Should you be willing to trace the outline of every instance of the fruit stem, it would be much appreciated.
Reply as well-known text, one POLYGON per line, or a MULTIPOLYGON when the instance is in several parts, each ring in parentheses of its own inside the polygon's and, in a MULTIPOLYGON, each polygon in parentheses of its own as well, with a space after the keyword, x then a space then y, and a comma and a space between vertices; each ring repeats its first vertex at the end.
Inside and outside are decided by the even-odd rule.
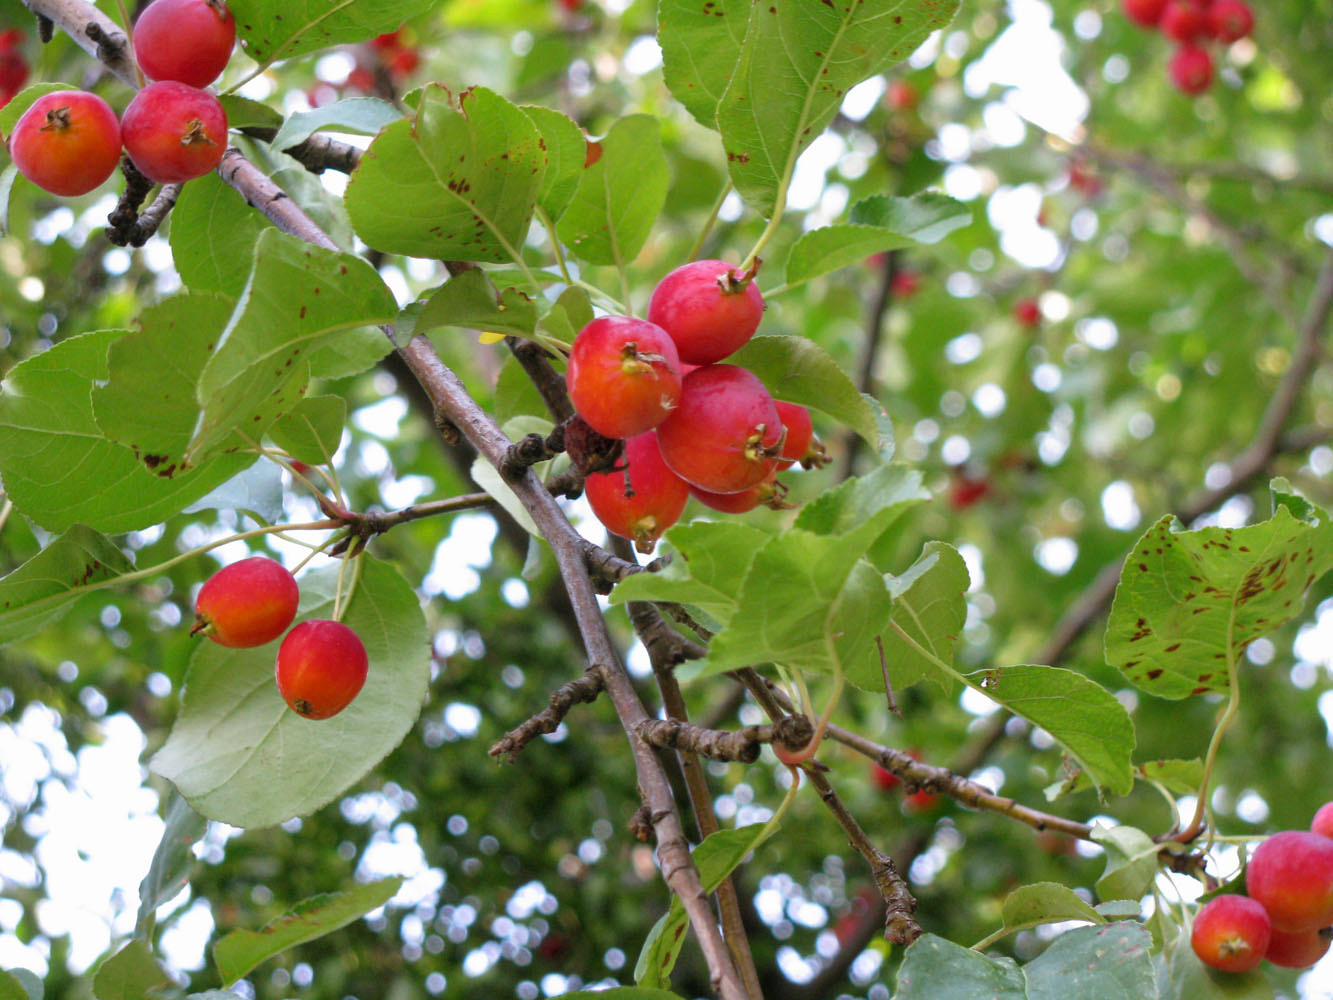
POLYGON ((691 248, 686 260, 690 262, 697 260, 701 254, 703 245, 718 220, 720 211, 727 197, 732 192, 732 185, 729 179, 722 187, 716 200, 694 244, 691 248))
POLYGON ((1211 738, 1205 759, 1203 775, 1197 797, 1195 812, 1188 826, 1171 839, 1181 843, 1189 843, 1199 835, 1203 828, 1209 786, 1222 738, 1234 722, 1239 712, 1241 697, 1234 642, 1236 606, 1233 601, 1228 620, 1226 635, 1226 658, 1230 688, 1227 702, 1221 713, 1211 738))
POLYGON ((334 605, 331 616, 332 621, 340 621, 355 591, 359 578, 361 567, 361 561, 350 556, 341 561, 336 585, 334 605), (344 591, 344 583, 349 563, 351 564, 351 578, 344 591))
POLYGON ((146 85, 146 77, 138 65, 134 52, 132 30, 133 25, 126 6, 123 0, 116 0, 116 4, 120 17, 122 26, 126 36, 126 49, 125 56, 133 66, 139 89, 146 85))

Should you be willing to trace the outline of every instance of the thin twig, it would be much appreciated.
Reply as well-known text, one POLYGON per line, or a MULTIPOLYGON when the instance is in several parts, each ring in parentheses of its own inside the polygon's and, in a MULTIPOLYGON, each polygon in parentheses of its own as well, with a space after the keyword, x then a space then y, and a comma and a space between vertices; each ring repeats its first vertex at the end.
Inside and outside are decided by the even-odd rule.
POLYGON ((548 707, 532 716, 522 724, 509 732, 492 746, 488 752, 493 757, 506 756, 511 764, 520 751, 532 740, 541 735, 553 733, 576 703, 593 703, 603 689, 602 677, 596 667, 592 666, 580 677, 561 686, 550 695, 548 707))

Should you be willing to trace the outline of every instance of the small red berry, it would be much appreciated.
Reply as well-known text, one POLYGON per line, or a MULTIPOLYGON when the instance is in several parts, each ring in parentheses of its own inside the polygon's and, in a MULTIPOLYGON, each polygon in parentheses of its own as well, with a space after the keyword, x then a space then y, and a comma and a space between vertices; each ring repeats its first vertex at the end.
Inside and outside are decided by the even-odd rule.
POLYGON ((656 430, 663 458, 673 470, 690 484, 712 493, 737 493, 765 480, 776 468, 784 431, 776 405, 760 380, 748 370, 734 365, 714 364, 698 368, 683 379, 678 405, 656 430))
POLYGON ((649 303, 648 319, 666 330, 675 343, 681 360, 686 363, 702 365, 720 361, 744 345, 756 331, 763 314, 763 298, 751 275, 746 275, 722 260, 702 260, 685 264, 666 275, 654 290, 649 303))
POLYGON ((1104 188, 1104 182, 1098 173, 1087 163, 1082 160, 1076 159, 1069 163, 1067 175, 1069 187, 1087 198, 1094 198, 1101 193, 1104 188))
POLYGON ((1206 15, 1208 34, 1222 42, 1229 44, 1249 35, 1253 29, 1254 19, 1252 10, 1244 0, 1214 0, 1206 15))
POLYGON ((827 463, 829 457, 822 444, 815 436, 810 412, 805 406, 778 399, 775 403, 786 434, 779 457, 778 468, 787 468, 797 461, 805 468, 819 467, 827 463))
POLYGON ((1300 969, 1308 968, 1313 965, 1330 949, 1330 939, 1317 930, 1291 933, 1273 928, 1265 957, 1272 964, 1287 968, 1300 969))
POLYGON ((789 509, 793 505, 786 503, 787 486, 777 481, 775 473, 763 481, 745 490, 733 493, 713 493, 694 486, 689 487, 691 495, 709 508, 725 513, 745 513, 761 505, 774 509, 789 509))
POLYGON ((884 791, 890 791, 901 783, 901 779, 892 772, 886 769, 877 763, 871 762, 873 780, 878 788, 884 791))
POLYGON ((885 102, 890 109, 899 112, 912 111, 917 105, 921 96, 914 86, 907 81, 895 78, 889 82, 885 96, 885 102))
POLYGON ((1196 95, 1208 89, 1212 81, 1213 73, 1213 60, 1204 48, 1187 44, 1179 47, 1168 66, 1170 77, 1177 89, 1188 95, 1196 95))
POLYGON ((1249 895, 1263 906, 1275 928, 1289 932, 1316 930, 1333 924, 1333 840, 1316 833, 1304 831, 1284 831, 1275 834, 1260 844, 1249 861, 1246 878, 1249 895))
POLYGON ((1315 813, 1311 823, 1311 831, 1333 839, 1333 802, 1328 802, 1321 806, 1315 813))
POLYGON ((280 694, 292 710, 309 719, 318 720, 329 718, 347 707, 363 687, 368 671, 368 659, 365 646, 354 630, 340 622, 328 620, 306 620, 291 630, 279 648, 275 664, 275 677, 280 694))
POLYGON ((1127 17, 1136 23, 1145 27, 1155 27, 1159 22, 1167 4, 1167 0, 1123 0, 1122 6, 1127 17))
POLYGON ((28 77, 29 67, 21 52, 0 47, 0 95, 9 95, 6 99, 10 98, 22 88, 28 77))
POLYGON ((612 533, 633 540, 639 552, 650 552, 663 533, 678 521, 689 499, 691 487, 667 467, 661 456, 655 434, 649 431, 625 441, 624 460, 621 468, 590 475, 585 480, 585 495, 599 521, 612 533))
POLYGON ((121 131, 125 149, 140 172, 156 183, 179 183, 204 175, 218 166, 226 149, 227 121, 225 112, 215 96, 205 91, 177 81, 159 81, 144 87, 132 100, 122 116, 121 131))
POLYGON ((1222 971, 1237 973, 1253 970, 1263 960, 1271 935, 1269 916, 1261 905, 1253 899, 1238 895, 1220 895, 1207 902, 1196 915, 1191 936, 1191 945, 1198 958, 1205 964, 1222 971))
POLYGON ((213 574, 202 586, 196 599, 196 623, 190 634, 204 634, 226 648, 248 648, 265 644, 275 639, 285 631, 296 615, 299 599, 299 588, 291 573, 278 562, 263 556, 254 556, 230 565, 213 574))
POLYGON ((1205 10, 1194 0, 1171 0, 1163 11, 1160 23, 1160 29, 1165 36, 1175 41, 1183 43, 1191 42, 1203 34, 1207 24, 1205 10))
POLYGON ((594 319, 579 332, 572 346, 566 378, 571 403, 580 416, 597 432, 609 438, 628 438, 654 428, 666 418, 676 404, 681 391, 680 362, 675 345, 666 332, 652 322, 625 316, 610 316, 594 319))
POLYGON ((230 59, 236 36, 236 24, 233 16, 221 0, 154 0, 143 11, 134 25, 133 44, 136 59, 140 68, 149 79, 177 81, 198 88, 205 87, 218 78, 230 59))
POLYGON ((973 477, 964 472, 955 470, 948 492, 948 503, 953 510, 964 510, 976 504, 990 492, 991 483, 987 477, 973 477))
POLYGON ((1034 298, 1025 298, 1016 302, 1012 308, 1013 317, 1020 325, 1030 328, 1034 328, 1040 325, 1042 318, 1042 313, 1038 301, 1034 298))
POLYGON ((54 194, 68 196, 85 194, 101 185, 115 170, 120 158, 121 130, 114 113, 103 99, 89 92, 70 90, 50 93, 39 97, 17 121, 8 139, 9 152, 18 170, 33 183, 54 194))
POLYGON ((893 296, 902 299, 908 299, 914 296, 922 287, 923 281, 920 273, 910 269, 902 269, 895 273, 890 285, 893 296))

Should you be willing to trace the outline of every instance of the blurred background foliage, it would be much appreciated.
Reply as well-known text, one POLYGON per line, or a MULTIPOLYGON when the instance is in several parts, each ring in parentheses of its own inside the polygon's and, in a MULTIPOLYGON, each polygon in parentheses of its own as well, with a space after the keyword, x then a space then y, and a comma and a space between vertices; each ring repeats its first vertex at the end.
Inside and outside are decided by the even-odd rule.
MULTIPOLYGON (((1151 522, 1217 477, 1251 437, 1288 363, 1313 279, 1333 240, 1333 99, 1327 86, 1333 7, 1327 0, 1274 0, 1258 9, 1255 35, 1224 53, 1217 82, 1194 100, 1166 81, 1167 42, 1128 23, 1113 0, 966 0, 957 21, 888 78, 863 86, 801 163, 787 229, 769 249, 760 285, 775 286, 790 241, 866 195, 942 188, 972 206, 974 222, 939 245, 867 261, 772 298, 763 330, 813 337, 852 373, 869 364, 872 390, 893 417, 899 459, 920 467, 936 496, 892 538, 905 567, 929 538, 958 544, 974 574, 961 660, 967 667, 1031 661, 1084 589, 1151 522), (875 303, 898 275, 882 315, 875 303)), ((401 872, 411 879, 385 910, 262 966, 236 989, 252 997, 537 997, 600 982, 630 982, 639 944, 668 902, 648 849, 626 830, 638 801, 624 735, 605 701, 576 709, 558 732, 504 765, 485 750, 585 667, 549 559, 530 562, 525 534, 489 513, 407 523, 373 544, 421 588, 435 634, 431 697, 413 733, 341 803, 273 830, 210 828, 189 888, 162 913, 160 951, 192 990, 217 986, 202 951, 211 934, 260 926, 301 899, 367 877, 401 872)), ((168 789, 138 764, 166 738, 187 660, 193 588, 236 549, 223 548, 128 591, 91 594, 58 629, 0 651, 0 964, 45 974, 48 997, 90 996, 84 971, 134 926, 135 888, 154 846, 168 789)), ((275 67, 244 90, 287 111, 366 90, 391 99, 428 80, 489 86, 516 100, 561 108, 595 137, 631 111, 658 116, 674 176, 664 216, 631 273, 636 304, 693 246, 726 177, 718 143, 666 94, 655 49, 653 4, 641 1, 448 0, 402 29, 397 50, 357 45, 275 67)), ((898 956, 878 938, 870 873, 812 793, 738 876, 767 998, 888 997, 898 956)), ((1007 891, 1043 879, 1088 888, 1103 867, 1095 849, 876 782, 870 762, 832 745, 821 756, 854 814, 909 875, 923 928, 967 944, 993 931, 1007 891)), ((1299 620, 1249 650, 1243 718, 1225 743, 1214 804, 1229 834, 1304 826, 1317 804, 1332 798, 1333 580, 1322 581, 1299 620)), ((178 287, 164 237, 135 252, 111 247, 100 230, 115 194, 60 202, 18 183, 0 244, 0 373, 65 336, 129 324, 139 308, 178 287)), ((468 456, 442 446, 423 403, 390 359, 382 369, 326 388, 346 396, 352 414, 339 457, 341 480, 359 510, 469 492, 468 456)), ((921 688, 899 693, 901 718, 862 692, 846 694, 835 719, 882 742, 967 772, 1036 807, 1063 764, 1042 736, 1012 725, 997 737, 986 706, 921 688)), ((1163 703, 1132 693, 1103 662, 1097 618, 1062 661, 1124 695, 1138 726, 1137 761, 1201 755, 1218 705, 1210 699, 1163 703)), ((1288 444, 1271 469, 1324 507, 1333 503, 1333 368, 1324 360, 1295 411, 1288 444)), ((761 821, 780 800, 785 773, 766 752, 760 763, 710 769, 724 823, 761 821)), ((0 27, 21 26, 33 76, 121 93, 64 37, 42 48, 18 0, 0 0, 0 27)), ((236 528, 235 517, 205 511, 123 539, 143 566, 236 528)), ((1073 818, 1110 817, 1157 833, 1173 821, 1162 797, 1143 784, 1127 799, 1103 803, 1084 791, 1050 807, 1073 818)), ((489 409, 506 354, 457 329, 434 336, 443 355, 489 409)), ((843 430, 815 417, 834 464, 789 477, 798 502, 865 462, 843 430)), ((722 678, 686 688, 693 718, 725 727, 760 721, 722 678)), ((738 260, 763 226, 729 201, 702 251, 738 260)), ((0 530, 0 573, 31 557, 46 537, 15 513, 0 530)), ((1235 525, 1268 516, 1266 476, 1202 519, 1235 525)), ((406 299, 444 279, 436 264, 376 261, 406 299)), ((610 613, 650 706, 656 704, 644 657, 619 611, 610 613)), ((687 947, 674 982, 684 996, 709 992, 700 956, 687 947)), ((1275 976, 1285 996, 1329 995, 1319 974, 1275 976)), ((1043 938, 1027 932, 1005 943, 1027 957, 1043 938)), ((287 511, 304 520, 314 507, 293 492, 287 511)), ((223 84, 246 72, 239 54, 223 84)))

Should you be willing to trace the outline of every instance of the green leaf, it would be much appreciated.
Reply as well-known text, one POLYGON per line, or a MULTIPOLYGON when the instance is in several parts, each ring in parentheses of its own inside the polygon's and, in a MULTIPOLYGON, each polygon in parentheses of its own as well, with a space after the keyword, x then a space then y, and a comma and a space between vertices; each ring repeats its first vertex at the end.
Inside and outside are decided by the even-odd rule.
POLYGON ((842 535, 854 531, 885 509, 894 510, 890 523, 921 502, 931 499, 931 493, 924 488, 921 472, 902 464, 882 464, 863 476, 846 480, 807 503, 796 516, 795 527, 823 535, 842 535))
POLYGON ((229 129, 234 130, 245 128, 279 128, 283 121, 282 115, 269 104, 232 94, 218 94, 218 99, 226 113, 229 129))
POLYGON ((340 396, 323 395, 303 398, 291 411, 280 418, 269 428, 269 435, 275 444, 294 458, 310 465, 321 465, 329 461, 338 449, 346 420, 346 401, 340 396))
POLYGON ((7 971, 0 971, 0 1000, 43 1000, 45 992, 43 983, 36 975, 25 969, 16 969, 7 971))
POLYGON ((896 1000, 1156 1000, 1159 996, 1150 954, 1151 940, 1146 930, 1137 923, 1122 922, 1109 925, 1074 929, 1058 936, 1043 953, 1020 969, 1010 958, 993 959, 928 933, 909 946, 898 974, 896 1000))
MULTIPOLYGON (((919 559, 901 575, 885 577, 893 603, 891 620, 904 630, 917 645, 949 664, 954 663, 954 651, 966 617, 966 594, 970 581, 966 565, 956 549, 944 542, 933 541, 926 544, 919 559)), ((924 678, 941 678, 941 674, 929 659, 892 629, 887 629, 881 637, 894 691, 901 691, 924 678)), ((849 680, 866 690, 882 691, 884 687, 882 671, 877 664, 869 671, 864 663, 848 675, 849 680)))
POLYGON ((734 72, 746 33, 753 4, 748 0, 715 0, 711 3, 700 3, 693 0, 660 0, 658 8, 658 40, 662 50, 664 80, 672 95, 705 127, 715 129, 718 104, 734 72))
POLYGON ((545 334, 566 345, 571 345, 580 330, 595 318, 588 292, 581 288, 571 287, 564 290, 549 311, 540 320, 538 325, 545 334))
POLYGON ((135 929, 151 941, 155 909, 174 898, 188 882, 190 871, 195 861, 192 847, 203 836, 207 828, 207 821, 193 810, 182 796, 173 790, 165 821, 163 833, 146 874, 140 885, 139 894, 140 902, 135 929))
POLYGON ((1096 884, 1098 894, 1103 900, 1122 899, 1138 900, 1149 890, 1158 870, 1157 858, 1158 847, 1146 833, 1135 828, 1124 826, 1116 826, 1108 829, 1094 828, 1091 838, 1105 848, 1107 859, 1105 871, 1096 884))
POLYGON ((359 257, 310 245, 271 229, 260 234, 251 277, 229 323, 200 375, 196 396, 204 409, 186 458, 207 454, 223 445, 236 430, 258 436, 277 415, 293 407, 306 388, 305 354, 329 342, 338 332, 372 323, 390 323, 398 313, 396 300, 370 264, 359 257))
POLYGON ((395 30, 406 20, 422 14, 436 6, 436 0, 376 0, 372 4, 350 0, 282 0, 281 4, 267 0, 229 0, 229 6, 235 18, 242 50, 264 68, 276 61, 339 44, 366 41, 377 35, 395 30))
MULTIPOLYGON (((947 25, 958 7, 957 0, 871 0, 845 5, 787 0, 752 6, 747 32, 717 109, 717 120, 733 183, 741 196, 761 215, 771 216, 777 209, 799 155, 833 119, 848 89, 907 58, 931 32, 947 25)), ((735 32, 729 17, 717 18, 716 32, 735 32)))
MULTIPOLYGON (((705 893, 712 894, 750 852, 758 848, 766 837, 766 824, 756 823, 741 828, 720 830, 706 837, 691 853, 705 893)), ((678 897, 673 894, 668 912, 651 930, 643 946, 634 971, 635 980, 639 987, 668 987, 671 972, 683 946, 688 917, 678 897)))
POLYGON ((537 305, 531 297, 511 287, 498 294, 486 274, 477 268, 453 276, 431 294, 416 322, 415 330, 422 334, 444 326, 531 337, 537 325, 537 305))
POLYGON ((626 265, 633 261, 643 246, 665 202, 669 178, 666 158, 662 146, 659 120, 647 115, 632 115, 619 119, 601 141, 602 157, 582 171, 577 190, 556 227, 559 237, 577 257, 594 264, 626 265))
POLYGON ((1052 881, 1020 886, 1005 898, 1001 913, 1004 930, 1009 933, 1049 923, 1070 920, 1078 920, 1100 925, 1106 923, 1105 918, 1067 886, 1052 881))
POLYGON ((177 204, 173 210, 170 238, 173 260, 184 284, 193 290, 220 292, 234 299, 241 295, 250 274, 254 249, 261 232, 270 227, 263 215, 247 205, 242 196, 215 173, 210 173, 184 186, 177 204))
POLYGON ((478 86, 461 93, 456 106, 449 91, 434 83, 425 89, 414 117, 387 126, 370 145, 347 186, 346 205, 357 234, 371 246, 386 252, 436 259, 502 262, 519 260, 547 163, 541 134, 528 115, 496 93, 478 86))
POLYGON ((1159 697, 1180 699, 1196 693, 1229 690, 1229 664, 1239 666, 1241 653, 1250 642, 1290 620, 1302 610, 1306 590, 1333 565, 1333 535, 1326 512, 1307 504, 1305 517, 1297 517, 1287 505, 1279 504, 1271 520, 1243 528, 1209 527, 1187 532, 1172 516, 1161 519, 1140 538, 1125 561, 1106 631, 1105 656, 1131 683, 1159 697))
POLYGON ((74 525, 30 559, 0 579, 0 646, 39 632, 64 618, 72 604, 85 594, 90 585, 115 578, 131 571, 133 566, 121 550, 104 536, 83 525, 74 525))
POLYGON ((558 220, 563 214, 573 197, 584 169, 588 151, 588 142, 583 132, 573 120, 558 111, 539 106, 521 105, 521 110, 527 114, 539 131, 545 144, 548 161, 537 196, 538 203, 552 220, 558 220))
POLYGON ((666 990, 638 987, 616 987, 603 991, 584 991, 562 994, 563 1000, 684 1000, 677 994, 666 990))
POLYGON ((699 608, 716 621, 724 624, 730 620, 737 605, 737 596, 755 553, 773 537, 756 528, 734 521, 695 521, 669 529, 665 537, 674 551, 674 558, 660 572, 635 574, 618 583, 609 598, 612 605, 633 601, 671 601, 699 608))
MULTIPOLYGON (((139 332, 120 337, 110 346, 107 379, 92 390, 93 411, 104 435, 132 449, 145 466, 159 475, 171 475, 185 466, 185 456, 200 415, 194 387, 214 351, 235 305, 233 300, 217 293, 191 292, 170 297, 142 311, 139 332)), ((230 444, 242 446, 238 438, 230 444)))
POLYGON ((79 522, 106 532, 124 532, 157 524, 176 513, 254 461, 250 455, 225 455, 204 467, 167 474, 163 464, 150 469, 149 458, 107 438, 95 419, 92 400, 94 386, 108 379, 108 351, 127 331, 97 331, 67 339, 13 367, 0 385, 0 478, 17 509, 48 530, 61 531, 79 522))
POLYGON ((839 365, 824 349, 806 337, 794 336, 762 335, 755 337, 726 359, 726 363, 747 368, 757 375, 775 398, 816 409, 850 427, 873 447, 878 444, 879 438, 876 410, 858 390, 839 365))
MULTIPOLYGON (((207 817, 243 827, 269 826, 310 812, 337 798, 398 744, 416 721, 427 691, 429 635, 417 596, 395 568, 364 554, 358 585, 342 619, 364 641, 370 661, 365 687, 346 710, 321 722, 305 719, 288 710, 273 684, 274 643, 251 649, 228 649, 205 641, 195 650, 186 680, 182 707, 166 743, 150 761, 153 771, 173 782, 195 809, 207 817)), ((330 617, 339 569, 333 567, 302 575, 299 620, 330 617)))
POLYGON ((792 247, 787 263, 786 284, 794 285, 858 262, 873 254, 920 244, 937 242, 951 231, 971 223, 971 210, 964 204, 944 195, 927 192, 903 198, 878 196, 859 203, 852 210, 853 223, 832 225, 812 230, 801 236, 792 247))
POLYGON ((1176 794, 1185 795, 1196 793, 1203 781, 1203 763, 1199 757, 1187 760, 1158 760, 1146 762, 1137 768, 1137 774, 1141 779, 1157 782, 1176 794))
POLYGON ((230 932, 214 944, 213 955, 222 982, 229 985, 246 975, 265 961, 287 949, 323 936, 348 924, 383 905, 397 893, 403 882, 401 875, 358 886, 352 890, 315 896, 302 902, 257 932, 241 929, 230 932))
POLYGON ((268 460, 259 460, 184 509, 183 513, 217 509, 242 511, 252 514, 262 523, 275 524, 283 520, 285 491, 279 466, 268 460))
POLYGON ((171 986, 173 981, 153 956, 148 944, 142 940, 135 939, 100 965, 93 979, 92 988, 97 1000, 144 1000, 149 992, 171 986))
POLYGON ((1128 794, 1134 785, 1131 756, 1135 743, 1134 727, 1127 711, 1115 696, 1087 677, 1071 670, 1040 665, 1017 665, 983 670, 967 675, 966 681, 1013 713, 1046 730, 1084 769, 1099 788, 1103 787, 1118 795, 1128 794))
POLYGON ((361 135, 375 135, 388 125, 402 118, 402 113, 392 103, 371 97, 354 97, 333 102, 305 112, 295 112, 286 119, 270 143, 275 149, 286 150, 304 141, 317 132, 324 130, 361 135))

